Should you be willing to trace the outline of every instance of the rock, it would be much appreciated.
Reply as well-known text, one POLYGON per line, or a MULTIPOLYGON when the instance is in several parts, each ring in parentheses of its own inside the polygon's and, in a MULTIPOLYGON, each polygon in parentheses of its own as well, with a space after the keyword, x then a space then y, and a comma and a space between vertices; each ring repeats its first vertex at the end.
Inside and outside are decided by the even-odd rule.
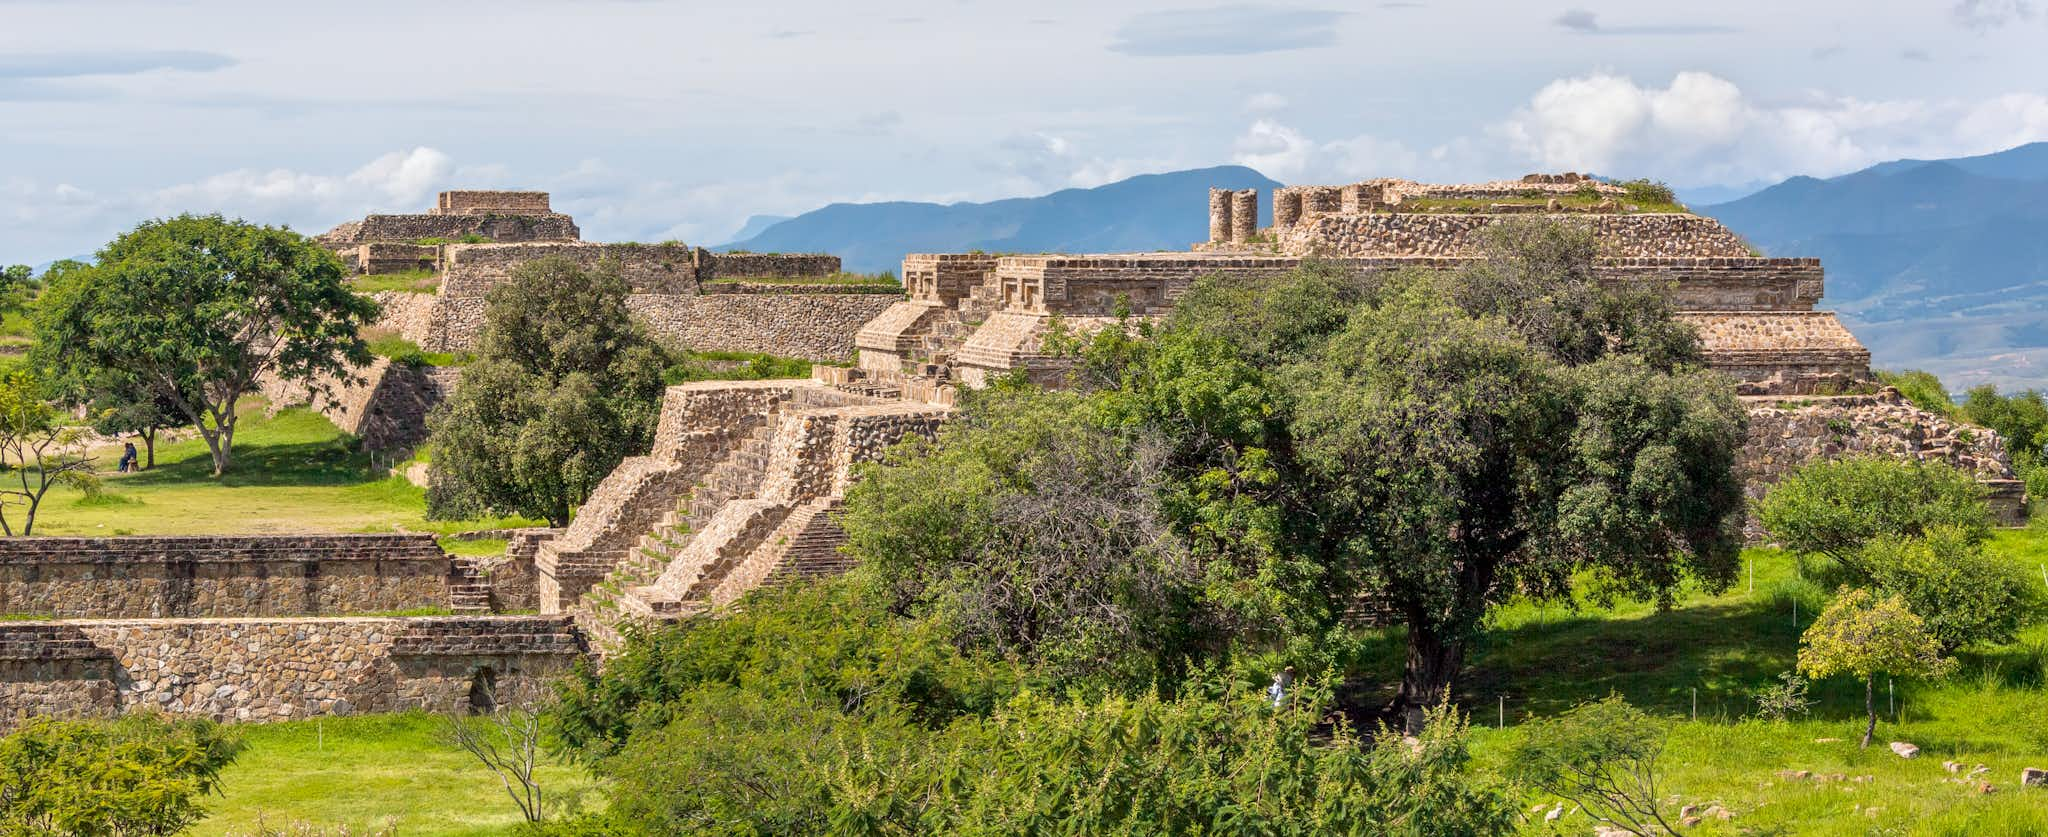
POLYGON ((2022 786, 2031 787, 2048 788, 2048 769, 2034 768, 2023 768, 2021 775, 2020 782, 2022 786))
POLYGON ((1692 817, 1698 813, 1700 807, 1696 804, 1687 804, 1680 809, 1679 816, 1682 818, 1692 817))
POLYGON ((1812 742, 1817 744, 1838 743, 1843 739, 1831 737, 1815 738, 1812 742))
POLYGON ((1963 767, 1960 763, 1953 761, 1945 761, 1941 764, 1945 771, 1952 774, 1956 773, 1963 767))
POLYGON ((1694 814, 1693 816, 1686 816, 1681 818, 1681 825, 1688 827, 1695 827, 1703 822, 1703 818, 1694 814))
POLYGON ((1902 758, 1915 758, 1919 754, 1920 750, 1917 746, 1906 742, 1892 742, 1889 746, 1892 751, 1902 758))
POLYGON ((1776 775, 1781 779, 1800 780, 1804 780, 1809 778, 1813 775, 1810 771, 1802 770, 1779 770, 1776 775))
POLYGON ((1546 822, 1554 821, 1561 817, 1563 813, 1563 804, 1560 802, 1547 813, 1544 818, 1546 822))
POLYGON ((1720 805, 1717 804, 1710 807, 1703 812, 1704 816, 1724 821, 1732 820, 1734 816, 1733 812, 1720 805))
POLYGON ((1976 791, 1981 795, 1987 795, 1995 792, 1995 786, 1989 782, 1979 782, 1976 787, 1976 791))

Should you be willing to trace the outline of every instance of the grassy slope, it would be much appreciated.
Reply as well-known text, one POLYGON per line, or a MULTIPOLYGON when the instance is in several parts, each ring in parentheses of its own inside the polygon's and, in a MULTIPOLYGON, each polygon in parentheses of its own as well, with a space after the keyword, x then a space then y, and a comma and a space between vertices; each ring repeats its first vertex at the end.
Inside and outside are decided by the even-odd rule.
POLYGON ((76 489, 57 489, 47 498, 35 531, 39 535, 210 534, 419 531, 444 532, 536 524, 524 520, 425 521, 423 490, 400 479, 376 475, 365 455, 351 450, 346 437, 326 418, 304 409, 289 409, 265 419, 259 403, 245 405, 236 437, 234 466, 224 478, 213 480, 205 443, 197 438, 158 446, 156 469, 128 475, 111 473, 119 451, 98 451, 105 478, 105 497, 86 501, 76 489))
MULTIPOLYGON (((440 720, 430 715, 404 714, 243 726, 247 749, 223 775, 224 795, 206 801, 211 815, 191 833, 209 835, 253 832, 260 822, 274 828, 306 822, 331 828, 344 823, 357 829, 393 826, 400 835, 479 835, 508 833, 522 818, 497 778, 466 754, 440 739, 440 720)), ((588 776, 575 767, 549 766, 540 774, 547 798, 565 800, 590 787, 588 776)))
MULTIPOLYGON (((1754 710, 1751 693, 1795 666, 1798 633, 1791 608, 1798 601, 1800 629, 1809 625, 1824 597, 1818 584, 1799 577, 1789 556, 1766 549, 1749 552, 1756 573, 1753 593, 1746 576, 1720 596, 1696 591, 1669 613, 1636 604, 1570 613, 1521 605, 1503 611, 1460 687, 1476 724, 1476 750, 1482 763, 1498 764, 1520 720, 1614 693, 1674 721, 1663 764, 1665 789, 1684 803, 1721 803, 1738 813, 1732 823, 1707 825, 1696 833, 1864 834, 1869 833, 2048 833, 2048 792, 2017 788, 2021 767, 2048 767, 2048 617, 2037 618, 2014 645, 1964 650, 1959 676, 1943 684, 1896 683, 1903 721, 1882 717, 1872 749, 1857 749, 1864 719, 1861 686, 1844 678, 1817 684, 1809 695, 1819 701, 1805 719, 1781 723, 1743 719, 1754 710), (1988 796, 1952 781, 1940 763, 1948 760, 1987 765, 1996 791, 1988 796), (1865 782, 1780 779, 1780 769, 1871 777, 1865 782), (1923 748, 1918 759, 1900 759, 1885 747, 1889 741, 1909 741, 1923 748), (1509 729, 1493 730, 1504 703, 1509 729), (1698 720, 1692 720, 1694 688, 1698 690, 1698 720)), ((2048 530, 2001 532, 1993 548, 2037 579, 2048 556, 2048 530)), ((1384 637, 1371 671, 1397 671, 1397 637, 1384 637)), ((1559 833, 1588 833, 1591 824, 1582 814, 1561 819, 1559 833)), ((1887 707, 1880 682, 1879 711, 1887 707)))

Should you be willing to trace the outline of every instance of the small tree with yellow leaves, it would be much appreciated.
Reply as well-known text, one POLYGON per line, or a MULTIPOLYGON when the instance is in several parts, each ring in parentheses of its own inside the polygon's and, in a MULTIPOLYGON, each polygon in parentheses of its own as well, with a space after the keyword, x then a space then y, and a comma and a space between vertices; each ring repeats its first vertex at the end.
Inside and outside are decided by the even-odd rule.
POLYGON ((1940 643, 1927 629, 1921 617, 1911 612, 1898 594, 1881 599, 1867 589, 1844 589, 1803 635, 1799 661, 1800 672, 1817 679, 1840 673, 1852 673, 1865 681, 1868 722, 1860 746, 1869 747, 1877 720, 1874 699, 1874 684, 1877 675, 1936 678, 1947 675, 1955 661, 1942 657, 1940 643))

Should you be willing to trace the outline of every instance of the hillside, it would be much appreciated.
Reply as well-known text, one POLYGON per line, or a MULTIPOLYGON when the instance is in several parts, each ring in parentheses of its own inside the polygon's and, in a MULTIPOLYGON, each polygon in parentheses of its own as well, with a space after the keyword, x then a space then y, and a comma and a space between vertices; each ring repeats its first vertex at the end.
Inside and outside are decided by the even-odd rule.
POLYGON ((1697 209, 1719 219, 1772 255, 1820 257, 1828 269, 1827 305, 1842 312, 1852 329, 1872 349, 1876 365, 1889 368, 1923 368, 1937 373, 1957 389, 1987 381, 2005 388, 2048 388, 2048 241, 2039 234, 2048 223, 2048 143, 2036 143, 1993 154, 1939 161, 1899 160, 1827 180, 1798 176, 1738 200, 1697 209))
POLYGON ((759 234, 718 248, 773 252, 829 252, 841 256, 847 270, 867 272, 898 269, 904 253, 980 250, 992 252, 1114 252, 1183 249, 1207 237, 1206 195, 1210 187, 1270 189, 1282 185, 1242 166, 1222 166, 1135 177, 1090 189, 1068 189, 1041 196, 976 203, 942 204, 914 202, 833 204, 769 226, 759 234))

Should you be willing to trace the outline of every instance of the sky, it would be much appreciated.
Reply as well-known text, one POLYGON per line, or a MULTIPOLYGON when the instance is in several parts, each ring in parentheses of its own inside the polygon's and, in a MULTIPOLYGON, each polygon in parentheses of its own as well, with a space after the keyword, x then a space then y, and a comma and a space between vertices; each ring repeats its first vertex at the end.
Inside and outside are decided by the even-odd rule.
POLYGON ((1991 152, 2048 136, 2048 0, 1723 0, 1714 4, 1602 0, 1420 0, 1212 5, 1175 0, 696 2, 692 0, 359 0, 346 4, 156 0, 0 0, 0 263, 34 263, 88 253, 141 220, 175 213, 216 211, 314 233, 369 212, 424 211, 443 188, 547 189, 592 240, 668 240, 721 244, 752 214, 792 215, 836 201, 983 200, 1097 185, 1137 174, 1237 162, 1288 183, 1340 183, 1384 175, 1456 183, 1565 170, 1664 180, 1683 189, 1748 189, 1795 175, 1833 176, 1896 157, 1934 158, 1991 152))

